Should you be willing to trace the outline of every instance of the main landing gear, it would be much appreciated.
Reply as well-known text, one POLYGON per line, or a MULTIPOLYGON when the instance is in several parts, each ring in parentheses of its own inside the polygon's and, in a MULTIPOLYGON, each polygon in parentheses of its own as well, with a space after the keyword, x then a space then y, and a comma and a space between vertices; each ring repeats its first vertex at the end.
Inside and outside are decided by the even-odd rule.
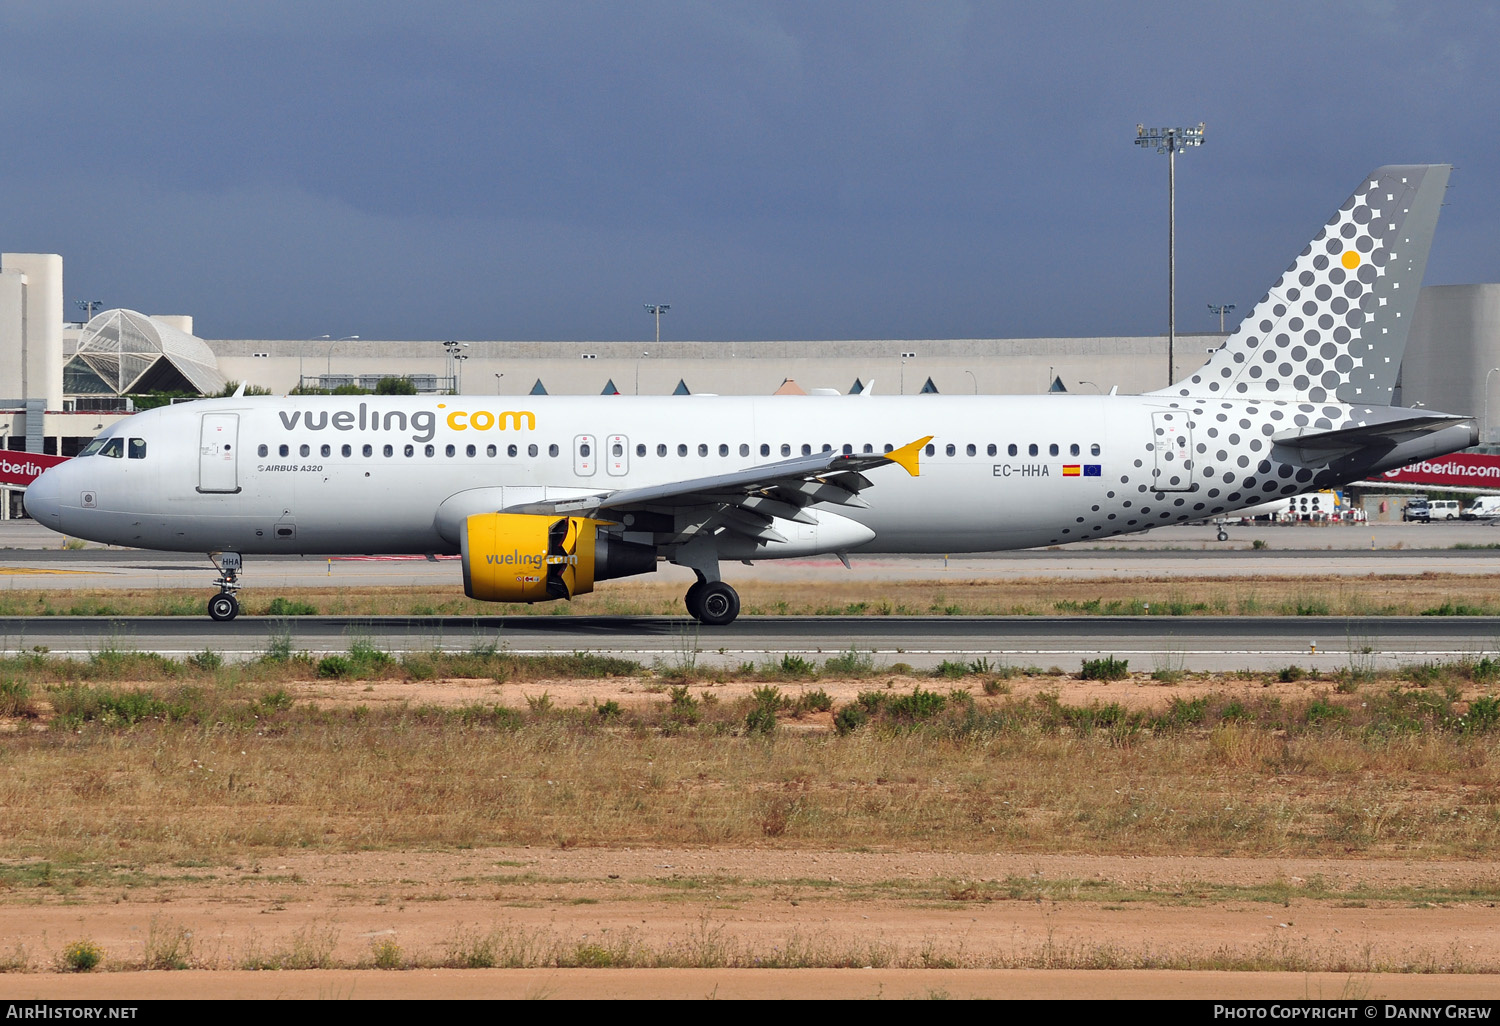
POLYGON ((239 604, 234 593, 239 589, 239 574, 242 568, 242 556, 235 552, 220 552, 217 559, 211 553, 209 557, 220 573, 220 577, 214 582, 221 590, 208 601, 208 614, 212 620, 223 622, 233 620, 239 613, 239 604))
POLYGON ((687 610, 696 619, 709 626, 723 626, 732 623, 738 616, 740 609, 740 599, 734 588, 722 581, 709 581, 700 576, 698 581, 690 587, 684 599, 687 610))

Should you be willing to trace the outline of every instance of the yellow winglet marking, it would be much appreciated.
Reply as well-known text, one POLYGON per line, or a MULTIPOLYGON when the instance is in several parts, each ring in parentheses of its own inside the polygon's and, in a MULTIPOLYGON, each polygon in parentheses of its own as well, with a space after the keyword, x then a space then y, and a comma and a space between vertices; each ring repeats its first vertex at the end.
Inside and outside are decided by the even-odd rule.
POLYGON ((902 447, 885 454, 890 461, 899 465, 914 477, 919 476, 919 457, 922 447, 934 437, 929 435, 914 441, 902 447))

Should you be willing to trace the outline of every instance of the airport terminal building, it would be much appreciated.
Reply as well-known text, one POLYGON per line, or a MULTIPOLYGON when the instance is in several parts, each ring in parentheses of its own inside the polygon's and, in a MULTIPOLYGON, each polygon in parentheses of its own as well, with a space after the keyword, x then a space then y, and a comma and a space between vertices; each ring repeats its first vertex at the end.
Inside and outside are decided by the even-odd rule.
MULTIPOLYGON (((204 339, 196 335, 190 315, 148 315, 125 309, 104 310, 83 324, 64 321, 62 258, 55 254, 0 254, 0 449, 56 456, 73 456, 97 433, 134 409, 133 396, 167 393, 189 397, 217 395, 231 382, 243 382, 280 394, 302 388, 374 387, 383 378, 407 378, 418 392, 506 395, 847 394, 1013 394, 1143 392, 1159 389, 1199 368, 1226 337, 1218 333, 1178 335, 1172 375, 1168 376, 1166 336, 1005 339, 595 342, 204 339)), ((1417 307, 1396 393, 1396 404, 1476 417, 1486 449, 1500 442, 1500 283, 1424 287, 1417 307)), ((0 514, 9 516, 19 492, 13 489, 0 514)))

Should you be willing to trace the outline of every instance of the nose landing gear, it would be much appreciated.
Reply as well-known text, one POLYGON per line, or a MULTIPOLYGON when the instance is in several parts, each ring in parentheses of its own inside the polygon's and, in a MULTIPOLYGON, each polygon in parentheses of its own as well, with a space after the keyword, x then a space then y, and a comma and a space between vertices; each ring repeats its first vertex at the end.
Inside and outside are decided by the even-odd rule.
POLYGON ((211 619, 222 622, 233 620, 239 613, 239 604, 234 593, 239 589, 239 574, 242 567, 242 556, 235 552, 220 552, 216 560, 213 554, 208 555, 221 574, 215 583, 221 591, 209 600, 207 610, 211 619))

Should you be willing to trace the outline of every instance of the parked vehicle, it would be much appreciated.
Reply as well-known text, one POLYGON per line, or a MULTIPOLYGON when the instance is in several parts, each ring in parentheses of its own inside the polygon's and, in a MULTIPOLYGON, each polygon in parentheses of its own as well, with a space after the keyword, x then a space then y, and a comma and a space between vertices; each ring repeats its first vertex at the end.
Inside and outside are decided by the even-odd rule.
POLYGON ((1431 518, 1431 511, 1429 501, 1424 497, 1419 497, 1408 501, 1402 512, 1402 522, 1428 522, 1431 518))
POLYGON ((1500 496, 1478 496, 1471 505, 1462 511, 1461 516, 1465 520, 1488 519, 1500 517, 1500 496))
POLYGON ((1459 500, 1429 500, 1425 499, 1412 499, 1403 512, 1403 520, 1413 522, 1429 522, 1439 520, 1457 520, 1462 514, 1462 508, 1459 500))

